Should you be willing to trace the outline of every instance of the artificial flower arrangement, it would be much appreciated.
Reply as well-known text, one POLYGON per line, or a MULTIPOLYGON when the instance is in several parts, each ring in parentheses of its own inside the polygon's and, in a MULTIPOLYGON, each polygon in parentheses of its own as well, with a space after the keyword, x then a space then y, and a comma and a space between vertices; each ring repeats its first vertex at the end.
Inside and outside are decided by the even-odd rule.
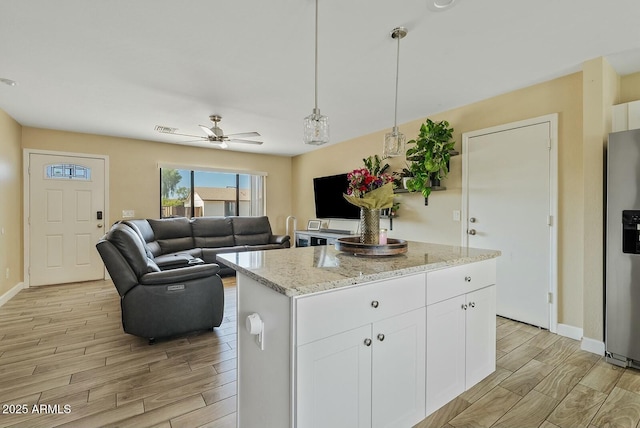
POLYGON ((346 194, 344 194, 345 199, 352 204, 361 208, 370 209, 384 209, 393 207, 393 188, 394 177, 390 174, 383 172, 389 167, 388 163, 381 167, 381 160, 377 154, 374 157, 370 156, 363 160, 365 167, 353 170, 347 175, 349 183, 346 194))

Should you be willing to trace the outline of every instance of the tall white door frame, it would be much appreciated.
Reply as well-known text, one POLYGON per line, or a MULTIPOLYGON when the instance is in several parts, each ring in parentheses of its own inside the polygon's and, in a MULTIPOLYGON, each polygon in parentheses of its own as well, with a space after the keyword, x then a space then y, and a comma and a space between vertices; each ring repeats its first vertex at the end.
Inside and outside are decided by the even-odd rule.
POLYGON ((549 286, 550 299, 549 316, 549 331, 557 333, 558 315, 558 249, 558 143, 558 115, 555 113, 547 115, 479 130, 469 132, 462 134, 462 211, 461 234, 463 247, 468 247, 468 237, 467 230, 469 210, 468 203, 469 198, 468 191, 468 157, 470 138, 543 123, 550 123, 550 154, 549 158, 550 188, 549 203, 551 220, 549 230, 550 235, 549 286))
MULTIPOLYGON (((30 250, 30 227, 29 223, 30 213, 30 177, 29 173, 30 157, 31 154, 36 154, 100 159, 104 160, 104 213, 103 211, 104 224, 107 224, 109 217, 109 157, 105 155, 55 151, 32 149, 23 149, 23 244, 24 248, 23 252, 24 262, 23 270, 24 282, 24 287, 27 288, 31 285, 29 269, 31 251, 30 250)), ((106 269, 103 278, 107 278, 106 269)))

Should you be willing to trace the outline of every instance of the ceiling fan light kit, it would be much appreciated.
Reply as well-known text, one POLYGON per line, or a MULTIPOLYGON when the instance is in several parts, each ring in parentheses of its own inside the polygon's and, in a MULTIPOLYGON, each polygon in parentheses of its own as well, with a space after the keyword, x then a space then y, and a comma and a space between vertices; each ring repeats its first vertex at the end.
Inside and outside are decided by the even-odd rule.
POLYGON ((408 31, 405 27, 398 27, 393 29, 390 34, 393 39, 397 39, 397 60, 396 69, 395 94, 394 125, 391 132, 385 134, 383 148, 383 157, 393 157, 400 156, 405 154, 404 148, 406 139, 405 135, 400 132, 397 126, 397 111, 399 64, 399 58, 400 40, 406 36, 408 31))
POLYGON ((315 93, 315 104, 311 115, 304 118, 304 125, 303 129, 304 133, 303 140, 305 144, 314 145, 321 145, 329 142, 329 128, 328 117, 321 115, 318 105, 317 98, 318 100, 318 0, 316 0, 315 5, 315 85, 314 89, 315 93))

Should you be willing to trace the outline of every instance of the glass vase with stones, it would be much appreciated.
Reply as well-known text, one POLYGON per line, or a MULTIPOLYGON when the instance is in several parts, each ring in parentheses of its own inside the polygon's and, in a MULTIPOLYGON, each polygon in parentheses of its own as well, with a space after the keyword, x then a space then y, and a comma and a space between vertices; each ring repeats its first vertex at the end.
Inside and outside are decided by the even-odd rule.
POLYGON ((360 242, 363 244, 379 244, 380 222, 380 217, 381 209, 360 208, 360 242))

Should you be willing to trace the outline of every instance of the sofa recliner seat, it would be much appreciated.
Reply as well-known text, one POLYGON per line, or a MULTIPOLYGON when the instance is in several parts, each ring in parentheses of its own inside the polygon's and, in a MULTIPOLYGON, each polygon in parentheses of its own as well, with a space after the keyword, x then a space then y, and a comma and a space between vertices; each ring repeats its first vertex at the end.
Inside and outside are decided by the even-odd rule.
POLYGON ((268 217, 233 216, 235 217, 199 217, 188 219, 183 217, 160 219, 143 219, 122 221, 136 231, 145 244, 147 253, 161 269, 165 270, 200 263, 220 265, 220 275, 235 274, 234 270, 216 260, 216 255, 222 253, 290 248, 290 237, 286 235, 273 235, 268 217))
POLYGON ((148 253, 144 242, 137 233, 129 226, 120 223, 114 225, 109 231, 96 245, 104 263, 121 298, 122 325, 125 332, 147 338, 151 342, 158 338, 169 337, 196 331, 212 329, 220 325, 223 319, 224 303, 224 292, 218 264, 201 264, 162 271, 148 253))

